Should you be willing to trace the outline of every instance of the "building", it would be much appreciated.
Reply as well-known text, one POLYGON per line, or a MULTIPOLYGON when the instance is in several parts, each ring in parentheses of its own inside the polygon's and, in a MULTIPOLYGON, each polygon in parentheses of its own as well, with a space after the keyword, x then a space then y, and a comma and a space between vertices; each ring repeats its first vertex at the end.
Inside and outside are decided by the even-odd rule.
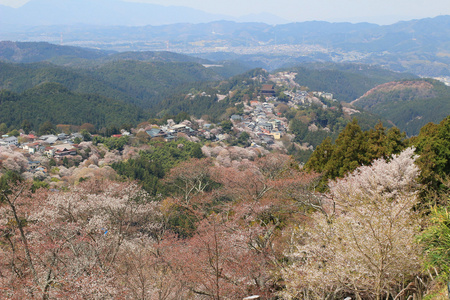
POLYGON ((0 141, 0 145, 8 146, 13 145, 18 146, 18 141, 17 137, 13 136, 9 137, 6 137, 1 140, 0 141))
POLYGON ((261 90, 261 95, 265 96, 266 97, 270 97, 275 95, 275 93, 274 86, 271 84, 263 84, 261 90))

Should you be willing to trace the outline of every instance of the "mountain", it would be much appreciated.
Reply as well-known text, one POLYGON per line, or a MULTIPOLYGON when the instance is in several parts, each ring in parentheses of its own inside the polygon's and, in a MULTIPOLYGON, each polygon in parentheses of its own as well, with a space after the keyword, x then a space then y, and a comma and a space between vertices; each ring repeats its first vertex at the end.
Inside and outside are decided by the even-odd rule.
POLYGON ((380 84, 395 80, 418 77, 412 74, 395 72, 376 66, 358 64, 312 63, 304 64, 299 67, 290 68, 286 69, 296 73, 295 82, 302 86, 305 86, 314 91, 324 91, 333 93, 335 99, 346 102, 350 102, 366 93, 370 89, 380 84))
POLYGON ((118 60, 105 62, 89 68, 83 69, 58 66, 45 62, 26 64, 0 63, 0 88, 20 93, 37 85, 51 82, 60 84, 77 93, 97 94, 109 98, 131 103, 146 109, 150 108, 163 99, 175 93, 186 85, 201 82, 218 80, 223 78, 210 68, 206 68, 202 65, 194 62, 162 62, 156 61, 150 62, 130 60, 118 60))
POLYGON ((148 115, 135 106, 96 95, 75 93, 61 85, 56 83, 43 83, 25 91, 19 94, 4 90, 0 90, 0 109, 2 113, 0 116, 0 123, 4 123, 14 128, 20 128, 21 124, 24 120, 28 120, 36 131, 44 121, 50 121, 54 124, 62 124, 81 125, 84 123, 90 123, 94 125, 98 128, 121 124, 137 123, 148 118, 148 115))
POLYGON ((107 56, 110 52, 99 50, 68 46, 61 46, 44 42, 36 42, 32 43, 22 42, 0 41, 0 60, 5 61, 27 63, 54 60, 58 58, 66 58, 71 60, 78 59, 90 60, 99 59, 107 56))
MULTIPOLYGON (((271 70, 287 65, 316 61, 355 62, 380 65, 397 71, 408 72, 423 76, 450 76, 450 16, 441 16, 417 20, 405 21, 383 26, 367 23, 333 23, 318 21, 272 25, 260 22, 239 23, 232 21, 218 21, 208 22, 209 18, 203 18, 201 23, 187 12, 182 13, 189 22, 156 26, 101 26, 103 13, 110 19, 116 14, 110 10, 118 10, 128 14, 127 9, 121 7, 125 2, 117 0, 111 1, 104 12, 96 12, 103 0, 79 0, 73 9, 75 15, 87 6, 90 10, 75 20, 61 17, 62 25, 53 25, 52 16, 38 17, 47 22, 48 26, 29 26, 23 25, 32 22, 34 13, 43 7, 64 6, 63 11, 72 9, 74 0, 62 0, 54 4, 55 0, 32 0, 21 8, 11 11, 9 7, 0 19, 3 23, 0 27, 0 40, 45 41, 124 52, 135 51, 167 51, 181 53, 188 53, 211 60, 221 61, 224 53, 234 55, 234 59, 254 67, 262 67, 271 70), (92 17, 94 25, 80 24, 92 17), (14 26, 5 24, 10 17, 12 21, 17 20, 14 26), (31 21, 20 23, 23 17, 31 21)), ((135 3, 126 3, 140 12, 133 16, 137 22, 142 11, 148 24, 160 18, 163 12, 158 9, 176 9, 172 7, 155 7, 148 12, 149 4, 135 3)), ((171 17, 164 19, 164 24, 175 22, 171 17)), ((115 22, 129 22, 120 17, 115 22)), ((170 12, 173 19, 178 14, 170 12)))
POLYGON ((170 62, 145 62, 128 60, 112 61, 89 71, 90 75, 98 80, 103 80, 113 86, 120 91, 136 99, 134 104, 144 108, 150 108, 157 103, 184 86, 189 85, 194 85, 199 82, 212 81, 222 79, 213 70, 206 68, 200 64, 189 62, 178 62, 174 63, 170 62))
POLYGON ((8 7, 0 6, 0 15, 1 23, 6 24, 11 24, 35 26, 52 25, 85 24, 108 26, 130 26, 157 25, 188 22, 200 23, 227 18, 225 16, 210 14, 199 10, 178 6, 166 6, 144 3, 137 3, 118 0, 32 0, 22 6, 16 9, 8 7))
POLYGON ((438 81, 430 79, 421 79, 419 80, 410 80, 390 82, 378 86, 372 89, 356 100, 351 103, 355 106, 384 117, 410 136, 417 135, 422 127, 426 124, 430 122, 438 123, 450 114, 450 87, 438 81))

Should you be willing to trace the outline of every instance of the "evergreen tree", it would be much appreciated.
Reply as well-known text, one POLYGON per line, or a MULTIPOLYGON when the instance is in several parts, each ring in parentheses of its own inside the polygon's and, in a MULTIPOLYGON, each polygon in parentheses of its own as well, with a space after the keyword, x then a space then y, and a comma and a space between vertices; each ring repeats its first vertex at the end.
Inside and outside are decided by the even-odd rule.
POLYGON ((22 123, 21 127, 23 131, 24 131, 26 135, 27 134, 32 130, 32 126, 30 122, 28 120, 24 120, 22 123))
POLYGON ((311 156, 305 165, 305 169, 309 171, 314 171, 320 173, 322 173, 325 169, 325 167, 329 161, 332 155, 334 150, 334 146, 331 141, 331 137, 327 137, 316 149, 312 154, 311 156))
POLYGON ((371 160, 367 155, 368 143, 366 134, 363 132, 355 119, 347 125, 338 137, 335 144, 334 150, 329 161, 324 168, 328 178, 333 179, 338 177, 342 177, 349 172, 354 170, 359 166, 368 164, 371 160))
POLYGON ((421 129, 419 136, 413 139, 412 143, 416 147, 416 151, 420 156, 417 162, 421 170, 420 179, 421 183, 422 183, 433 189, 441 189, 445 187, 442 184, 442 179, 446 177, 450 174, 450 117, 447 117, 438 125, 431 123, 428 124, 421 129))
POLYGON ((49 121, 45 121, 39 128, 39 133, 40 135, 51 134, 55 134, 56 132, 56 128, 54 124, 51 124, 53 123, 49 121))

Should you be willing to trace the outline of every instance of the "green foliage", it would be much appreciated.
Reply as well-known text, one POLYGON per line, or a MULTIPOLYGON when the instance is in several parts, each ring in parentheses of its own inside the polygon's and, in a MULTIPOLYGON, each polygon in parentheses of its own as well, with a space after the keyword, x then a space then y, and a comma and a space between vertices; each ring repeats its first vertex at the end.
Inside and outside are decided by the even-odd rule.
POLYGON ((362 131, 355 118, 351 123, 350 122, 339 135, 334 145, 329 137, 322 142, 313 153, 305 165, 305 168, 310 171, 314 171, 323 174, 324 181, 331 179, 340 178, 362 165, 367 165, 377 158, 388 158, 393 154, 397 154, 407 146, 404 133, 403 135, 395 128, 388 130, 379 123, 372 129, 368 131, 362 131))
POLYGON ((0 203, 2 203, 6 200, 4 196, 11 194, 11 189, 10 191, 11 186, 16 185, 23 181, 19 173, 13 171, 7 170, 0 178, 0 203))
POLYGON ((123 150, 125 145, 129 144, 129 138, 128 136, 114 137, 107 137, 95 136, 92 140, 94 145, 96 145, 100 143, 105 145, 109 150, 117 150, 121 151, 123 150))
POLYGON ((14 136, 16 137, 20 136, 20 132, 16 129, 13 130, 7 133, 9 137, 10 136, 14 136))
POLYGON ((447 207, 434 207, 431 212, 431 224, 418 238, 419 243, 423 246, 426 260, 426 267, 432 267, 441 271, 442 278, 448 281, 450 277, 450 214, 447 207))
POLYGON ((28 120, 24 120, 21 125, 21 129, 26 133, 24 134, 28 134, 32 129, 32 125, 28 120))
POLYGON ((220 125, 221 126, 223 131, 226 133, 230 133, 232 131, 233 125, 231 121, 229 120, 225 120, 221 122, 220 125))
POLYGON ((315 91, 325 91, 333 93, 334 97, 340 101, 350 102, 360 97, 370 89, 380 84, 391 81, 401 79, 406 77, 410 77, 410 75, 392 72, 378 67, 368 66, 364 66, 356 64, 310 64, 303 67, 292 68, 291 70, 297 73, 295 81, 302 86, 306 86, 315 91))
POLYGON ((42 123, 40 127, 39 128, 39 134, 42 135, 51 134, 55 134, 56 132, 56 127, 51 121, 47 121, 43 123, 42 123))
POLYGON ((80 130, 82 131, 80 132, 83 137, 83 141, 91 141, 92 138, 90 133, 87 130, 83 129, 84 130, 80 130))
POLYGON ((43 181, 38 180, 34 180, 32 185, 31 189, 33 193, 37 190, 41 188, 49 189, 47 188, 49 188, 49 184, 43 181))
POLYGON ((151 62, 151 63, 128 60, 116 61, 105 64, 91 71, 89 75, 95 78, 106 82, 131 98, 133 103, 144 108, 149 108, 175 92, 179 87, 189 83, 192 84, 196 82, 216 80, 221 79, 214 72, 203 67, 201 64, 189 62, 179 62, 175 63, 169 62, 151 62))
POLYGON ((450 88, 444 84, 435 80, 427 79, 420 80, 399 82, 391 88, 381 88, 370 93, 356 102, 355 104, 366 110, 376 114, 381 115, 392 122, 409 136, 418 135, 421 128, 430 122, 439 122, 450 114, 450 88))
MULTIPOLYGON (((0 126, 0 134, 6 134, 8 130, 8 128, 6 124, 7 123, 1 123, 0 126)), ((1 94, 1 90, 0 92, 1 94)))
POLYGON ((243 101, 250 100, 257 96, 260 86, 260 82, 251 78, 262 76, 267 76, 267 72, 261 69, 253 69, 243 74, 237 75, 223 81, 217 82, 201 83, 191 84, 185 87, 181 87, 178 92, 165 99, 155 106, 156 110, 160 111, 164 114, 175 115, 181 112, 185 112, 196 117, 200 117, 203 115, 208 115, 212 121, 217 122, 224 119, 224 115, 227 108, 236 107, 236 103, 243 101), (218 101, 216 94, 228 95, 224 100, 218 101))
POLYGON ((152 149, 144 152, 140 152, 139 158, 115 163, 111 166, 121 175, 132 180, 138 180, 142 185, 145 190, 154 195, 158 192, 165 192, 164 188, 160 183, 160 181, 168 171, 180 162, 188 160, 190 158, 202 158, 201 148, 200 144, 183 140, 177 140, 179 141, 163 142, 154 141, 150 142, 152 149))
MULTIPOLYGON (((46 83, 26 91, 21 94, 10 94, 0 91, 0 109, 2 113, 0 117, 0 122, 4 122, 10 126, 18 128, 25 120, 29 120, 34 126, 40 126, 46 121, 56 124, 64 124, 81 125, 84 123, 91 123, 98 127, 108 126, 119 123, 119 124, 131 122, 137 123, 146 118, 145 114, 139 109, 133 106, 121 102, 108 99, 95 95, 84 95, 71 92, 66 88, 58 84, 50 83, 46 83)), ((45 130, 40 132, 51 133, 55 133, 56 127, 46 125, 45 130)))
POLYGON ((420 155, 417 161, 417 163, 421 170, 420 181, 428 187, 437 190, 446 189, 443 184, 442 179, 447 177, 450 173, 450 118, 447 117, 437 125, 432 123, 428 124, 422 128, 419 135, 412 139, 412 143, 416 148, 416 153, 420 155))

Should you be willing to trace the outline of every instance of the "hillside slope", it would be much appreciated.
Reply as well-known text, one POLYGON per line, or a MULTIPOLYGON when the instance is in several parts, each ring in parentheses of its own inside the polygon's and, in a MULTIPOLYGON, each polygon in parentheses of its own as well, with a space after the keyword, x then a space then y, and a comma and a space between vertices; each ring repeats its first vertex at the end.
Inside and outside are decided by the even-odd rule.
POLYGON ((438 123, 448 115, 450 114, 450 87, 438 81, 430 79, 416 80, 397 81, 383 84, 372 89, 358 99, 352 102, 354 105, 361 108, 384 117, 390 121, 410 136, 417 135, 421 127, 430 122, 438 123))
POLYGON ((24 120, 28 120, 36 131, 44 121, 50 121, 54 124, 63 124, 80 125, 84 123, 90 123, 99 128, 108 126, 135 123, 145 120, 148 116, 135 106, 96 95, 74 93, 58 83, 44 83, 23 92, 19 94, 4 90, 0 91, 0 123, 6 123, 7 127, 19 128, 24 120))

